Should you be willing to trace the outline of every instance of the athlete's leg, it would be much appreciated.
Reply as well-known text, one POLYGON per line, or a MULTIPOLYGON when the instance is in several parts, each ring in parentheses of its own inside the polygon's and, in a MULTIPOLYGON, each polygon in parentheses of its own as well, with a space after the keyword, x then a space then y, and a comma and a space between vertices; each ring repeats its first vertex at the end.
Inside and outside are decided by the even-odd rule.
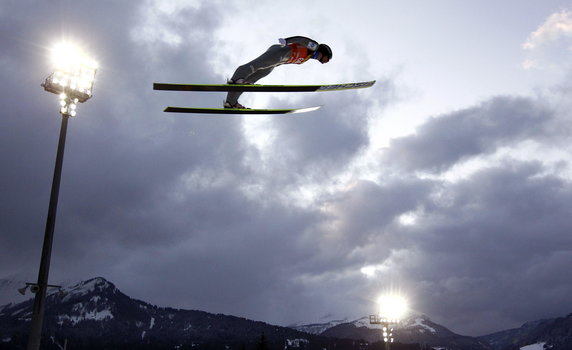
MULTIPOLYGON (((255 83, 260 79, 268 75, 275 68, 273 67, 269 67, 271 68, 261 69, 255 72, 248 77, 248 83, 254 84, 255 83)), ((238 101, 238 98, 242 95, 243 91, 234 91, 232 92, 228 92, 226 100, 231 106, 235 105, 238 101)))
POLYGON ((235 81, 239 79, 243 79, 249 82, 253 82, 249 78, 259 70, 265 69, 279 65, 283 62, 285 57, 290 54, 290 48, 286 46, 278 45, 272 45, 268 50, 258 57, 250 62, 241 66, 237 68, 231 79, 231 80, 235 81))
MULTIPOLYGON (((285 57, 288 57, 290 53, 290 47, 279 45, 272 45, 267 51, 257 58, 250 62, 237 68, 231 79, 234 83, 242 79, 247 83, 255 83, 260 79, 268 75, 275 67, 283 62, 285 57)), ((231 105, 236 104, 242 92, 228 92, 226 101, 231 105)))

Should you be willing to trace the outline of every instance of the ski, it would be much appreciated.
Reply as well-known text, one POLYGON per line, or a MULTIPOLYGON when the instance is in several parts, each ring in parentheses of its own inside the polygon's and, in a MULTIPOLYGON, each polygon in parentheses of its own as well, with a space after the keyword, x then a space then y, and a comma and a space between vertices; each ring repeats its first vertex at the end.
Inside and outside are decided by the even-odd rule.
POLYGON ((242 109, 220 108, 201 108, 179 107, 166 107, 163 112, 182 113, 207 114, 255 114, 259 115, 270 114, 286 114, 303 113, 307 112, 314 111, 320 108, 322 106, 317 106, 313 107, 304 108, 286 109, 242 109))
POLYGON ((179 91, 217 91, 228 92, 232 91, 255 92, 294 92, 335 91, 366 88, 373 86, 376 80, 364 82, 321 85, 262 85, 254 84, 250 85, 232 84, 182 84, 160 83, 153 83, 153 90, 179 91))

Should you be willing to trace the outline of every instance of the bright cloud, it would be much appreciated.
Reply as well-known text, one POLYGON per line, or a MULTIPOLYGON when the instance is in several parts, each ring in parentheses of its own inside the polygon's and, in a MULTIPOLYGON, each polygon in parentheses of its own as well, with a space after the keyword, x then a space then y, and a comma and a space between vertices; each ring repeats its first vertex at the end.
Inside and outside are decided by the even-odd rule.
POLYGON ((535 49, 545 44, 559 40, 566 37, 572 37, 572 11, 565 9, 550 15, 545 22, 535 31, 531 34, 523 45, 523 49, 535 49))
POLYGON ((572 46, 572 11, 565 9, 550 15, 544 23, 539 26, 537 30, 531 33, 527 39, 521 46, 527 52, 527 56, 524 60, 521 66, 526 70, 538 69, 543 70, 550 69, 560 71, 569 65, 572 46))
POLYGON ((385 266, 379 265, 368 265, 361 268, 360 271, 364 276, 368 278, 372 278, 376 276, 378 272, 388 269, 383 267, 385 266))

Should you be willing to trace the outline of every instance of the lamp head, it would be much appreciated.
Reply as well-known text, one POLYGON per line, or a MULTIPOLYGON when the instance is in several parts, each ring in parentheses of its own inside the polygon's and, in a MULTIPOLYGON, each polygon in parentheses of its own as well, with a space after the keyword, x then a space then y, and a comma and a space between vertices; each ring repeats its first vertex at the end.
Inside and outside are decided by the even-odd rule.
POLYGON ((53 47, 51 51, 51 61, 55 71, 46 80, 42 85, 46 91, 60 95, 61 108, 60 113, 63 115, 74 116, 76 106, 78 102, 84 102, 92 97, 92 93, 95 76, 98 66, 96 62, 92 59, 79 47, 68 42, 63 42, 53 47))

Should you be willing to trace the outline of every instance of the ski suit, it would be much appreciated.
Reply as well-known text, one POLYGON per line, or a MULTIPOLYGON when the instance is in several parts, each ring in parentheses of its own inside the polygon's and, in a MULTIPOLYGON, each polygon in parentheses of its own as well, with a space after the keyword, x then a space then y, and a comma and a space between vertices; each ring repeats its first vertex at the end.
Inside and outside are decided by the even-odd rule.
MULTIPOLYGON (((281 44, 276 44, 269 47, 268 50, 257 58, 237 68, 231 79, 234 82, 240 79, 244 79, 248 83, 254 83, 266 76, 276 67, 283 64, 302 64, 314 56, 319 44, 315 41, 309 38, 301 36, 296 36, 278 40, 281 44)), ((232 105, 236 104, 242 92, 228 92, 226 101, 232 105)))

